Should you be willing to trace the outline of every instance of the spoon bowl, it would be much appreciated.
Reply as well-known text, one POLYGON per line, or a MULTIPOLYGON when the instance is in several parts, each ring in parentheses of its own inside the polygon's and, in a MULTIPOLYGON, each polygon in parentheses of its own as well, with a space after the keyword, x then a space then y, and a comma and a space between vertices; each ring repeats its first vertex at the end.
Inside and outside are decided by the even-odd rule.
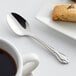
POLYGON ((24 20, 24 18, 19 15, 15 13, 12 13, 7 15, 7 20, 10 26, 10 27, 13 31, 15 33, 20 36, 28 35, 28 33, 30 30, 29 23, 28 22, 24 20), (19 19, 20 17, 20 21, 19 19))

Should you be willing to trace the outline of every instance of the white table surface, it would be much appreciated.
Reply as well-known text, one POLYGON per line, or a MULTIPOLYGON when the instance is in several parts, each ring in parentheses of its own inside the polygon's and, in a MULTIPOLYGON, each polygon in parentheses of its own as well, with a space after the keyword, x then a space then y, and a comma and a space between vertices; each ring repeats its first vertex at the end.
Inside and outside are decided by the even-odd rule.
POLYGON ((75 76, 76 74, 76 40, 74 40, 68 37, 61 34, 60 33, 53 30, 42 23, 41 23, 35 19, 35 17, 39 10, 42 6, 46 0, 0 0, 0 37, 6 39, 7 39, 14 45, 18 48, 22 55, 25 54, 32 53, 36 53, 39 57, 40 61, 40 65, 38 67, 33 73, 34 76, 75 76), (38 36, 43 40, 50 45, 51 45, 57 49, 58 49, 69 57, 70 61, 71 62, 67 65, 63 65, 58 62, 53 55, 48 52, 45 48, 43 48, 35 42, 30 38, 26 37, 20 37, 14 34, 8 26, 6 19, 6 15, 11 12, 16 12, 20 14, 26 18, 27 18, 30 24, 31 28, 33 32, 37 33, 38 36))

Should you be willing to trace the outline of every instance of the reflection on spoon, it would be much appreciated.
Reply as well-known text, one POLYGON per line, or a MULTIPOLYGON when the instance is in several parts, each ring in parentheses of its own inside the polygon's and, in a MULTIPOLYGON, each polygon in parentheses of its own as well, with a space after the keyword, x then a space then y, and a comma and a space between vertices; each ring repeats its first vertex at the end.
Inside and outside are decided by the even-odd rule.
POLYGON ((64 64, 70 63, 69 62, 69 61, 67 57, 63 54, 59 52, 55 49, 52 47, 48 45, 43 41, 38 38, 37 36, 32 33, 31 34, 29 23, 26 21, 28 20, 26 20, 21 16, 19 14, 15 13, 11 12, 13 13, 7 15, 7 19, 8 23, 11 28, 17 35, 22 36, 27 36, 32 38, 36 40, 40 43, 46 48, 48 49, 46 50, 49 50, 59 61, 60 62, 64 64))

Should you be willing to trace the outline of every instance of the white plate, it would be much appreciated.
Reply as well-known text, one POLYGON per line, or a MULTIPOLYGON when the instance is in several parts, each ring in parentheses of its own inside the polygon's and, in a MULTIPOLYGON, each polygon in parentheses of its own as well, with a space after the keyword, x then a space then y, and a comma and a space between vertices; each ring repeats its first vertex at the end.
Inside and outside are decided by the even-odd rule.
POLYGON ((51 28, 52 28, 70 37, 74 39, 76 39, 76 23, 67 22, 63 22, 57 21, 59 22, 55 21, 52 21, 51 15, 52 13, 52 11, 55 5, 59 4, 72 3, 72 1, 70 0, 46 0, 45 4, 44 5, 41 9, 37 16, 36 17, 36 18, 51 28))

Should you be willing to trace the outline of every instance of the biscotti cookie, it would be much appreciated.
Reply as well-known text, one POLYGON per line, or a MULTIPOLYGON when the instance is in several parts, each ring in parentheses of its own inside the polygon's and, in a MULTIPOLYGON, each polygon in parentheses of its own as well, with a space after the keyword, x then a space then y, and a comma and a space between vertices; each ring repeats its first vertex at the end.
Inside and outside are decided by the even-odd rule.
POLYGON ((59 5, 55 6, 55 7, 52 14, 52 19, 55 21, 69 21, 76 22, 76 4, 62 4, 64 5, 59 5))

